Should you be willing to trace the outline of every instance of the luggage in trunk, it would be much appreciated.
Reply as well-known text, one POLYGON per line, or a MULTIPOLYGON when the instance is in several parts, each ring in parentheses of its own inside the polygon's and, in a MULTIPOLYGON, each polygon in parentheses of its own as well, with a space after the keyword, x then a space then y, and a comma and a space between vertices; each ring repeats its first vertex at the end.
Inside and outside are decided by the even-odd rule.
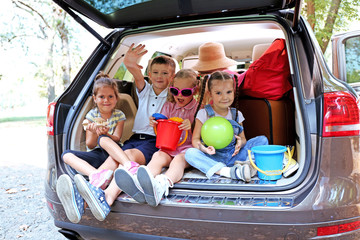
POLYGON ((284 145, 295 145, 295 114, 294 103, 290 99, 272 100, 252 98, 239 98, 238 109, 243 113, 245 120, 243 123, 246 138, 249 139, 256 136, 264 135, 268 138, 269 144, 284 145))

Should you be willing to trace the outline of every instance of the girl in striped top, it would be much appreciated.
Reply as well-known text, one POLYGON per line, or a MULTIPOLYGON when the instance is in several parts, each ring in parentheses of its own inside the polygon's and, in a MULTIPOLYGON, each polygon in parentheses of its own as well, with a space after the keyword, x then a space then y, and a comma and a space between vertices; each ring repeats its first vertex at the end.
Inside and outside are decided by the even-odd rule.
POLYGON ((81 174, 89 176, 90 183, 97 187, 105 188, 109 184, 114 169, 118 168, 118 163, 110 159, 109 155, 106 151, 99 147, 98 142, 99 136, 106 136, 110 138, 115 142, 120 144, 120 139, 122 135, 124 123, 126 119, 125 114, 120 110, 115 108, 119 97, 118 87, 115 79, 111 79, 107 74, 101 73, 96 76, 93 88, 93 98, 95 107, 88 112, 83 123, 84 129, 86 132, 86 142, 87 152, 71 150, 66 150, 62 155, 62 160, 81 174))

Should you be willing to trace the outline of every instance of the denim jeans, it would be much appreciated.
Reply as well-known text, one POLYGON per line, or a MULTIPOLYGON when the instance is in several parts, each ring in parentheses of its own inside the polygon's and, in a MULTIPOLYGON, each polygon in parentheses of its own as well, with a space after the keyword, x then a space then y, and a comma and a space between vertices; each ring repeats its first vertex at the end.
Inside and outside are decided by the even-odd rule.
POLYGON ((205 174, 209 178, 222 168, 227 166, 228 167, 233 166, 235 161, 245 161, 246 159, 248 150, 255 146, 264 145, 268 145, 268 139, 264 136, 258 136, 248 140, 246 144, 240 149, 239 153, 232 157, 232 155, 234 152, 234 146, 235 145, 231 144, 223 149, 216 150, 216 154, 212 155, 207 154, 196 148, 190 148, 186 151, 185 156, 186 161, 192 166, 196 168, 205 174))

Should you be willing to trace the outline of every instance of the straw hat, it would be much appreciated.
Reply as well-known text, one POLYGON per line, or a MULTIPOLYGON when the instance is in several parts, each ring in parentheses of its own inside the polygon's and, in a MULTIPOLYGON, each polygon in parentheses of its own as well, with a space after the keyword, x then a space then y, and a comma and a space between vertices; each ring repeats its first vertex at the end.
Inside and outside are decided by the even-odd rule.
POLYGON ((199 59, 198 61, 192 68, 197 71, 208 71, 218 69, 228 68, 229 67, 237 64, 237 62, 236 61, 226 57, 224 47, 221 43, 213 42, 203 43, 199 48, 199 59))

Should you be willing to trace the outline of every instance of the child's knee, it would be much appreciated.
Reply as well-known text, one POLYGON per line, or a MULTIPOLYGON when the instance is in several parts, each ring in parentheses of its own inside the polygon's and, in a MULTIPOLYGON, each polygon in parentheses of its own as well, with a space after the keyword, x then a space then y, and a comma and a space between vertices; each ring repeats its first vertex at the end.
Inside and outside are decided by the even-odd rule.
POLYGON ((185 154, 185 158, 189 158, 188 157, 193 155, 194 153, 194 148, 190 148, 186 150, 185 154))
POLYGON ((74 154, 70 151, 72 150, 65 150, 62 154, 61 158, 62 158, 65 163, 68 163, 68 160, 70 156, 70 155, 74 154))
POLYGON ((62 153, 61 157, 63 160, 65 156, 66 157, 65 155, 69 156, 67 155, 71 154, 71 150, 66 150, 62 153))
POLYGON ((107 138, 111 138, 108 136, 104 135, 100 135, 98 138, 98 142, 97 142, 100 147, 102 147, 101 143, 102 144, 104 144, 104 139, 106 141, 107 138))
POLYGON ((268 145, 269 143, 267 137, 263 135, 257 137, 260 138, 258 140, 261 146, 262 145, 268 145))
POLYGON ((199 150, 196 148, 191 148, 187 149, 187 150, 185 154, 185 159, 187 162, 191 162, 196 155, 198 155, 200 150, 199 150))

